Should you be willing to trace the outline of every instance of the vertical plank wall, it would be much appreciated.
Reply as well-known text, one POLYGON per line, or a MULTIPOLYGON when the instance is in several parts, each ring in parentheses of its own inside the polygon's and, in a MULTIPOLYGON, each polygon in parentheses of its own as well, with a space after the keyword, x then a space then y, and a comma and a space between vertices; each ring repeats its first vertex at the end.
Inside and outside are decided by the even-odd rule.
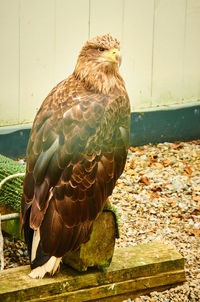
POLYGON ((137 111, 157 109, 174 105, 185 105, 199 102, 200 96, 200 0, 75 0, 0 0, 0 35, 1 39, 0 58, 0 126, 31 123, 41 103, 53 86, 66 77, 73 71, 78 54, 84 42, 91 37, 109 32, 121 40, 122 62, 121 73, 125 79, 127 88, 131 101, 132 111, 137 111))
POLYGON ((0 3, 0 69, 0 125, 4 125, 15 124, 19 123, 19 73, 20 75, 19 63, 19 5, 18 1, 8 0, 1 0, 0 3))

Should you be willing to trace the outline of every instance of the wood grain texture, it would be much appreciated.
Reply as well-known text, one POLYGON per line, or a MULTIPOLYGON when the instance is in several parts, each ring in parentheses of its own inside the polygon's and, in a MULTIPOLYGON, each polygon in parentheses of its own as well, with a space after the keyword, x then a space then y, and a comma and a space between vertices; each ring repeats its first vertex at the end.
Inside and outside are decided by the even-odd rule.
POLYGON ((39 297, 43 301, 89 301, 97 299, 114 299, 111 301, 120 301, 121 297, 129 294, 133 296, 139 294, 156 289, 166 288, 185 281, 184 264, 184 258, 171 246, 156 242, 140 245, 132 247, 116 249, 110 267, 103 272, 96 270, 91 270, 86 273, 78 273, 62 264, 61 271, 53 279, 48 277, 41 280, 33 280, 28 277, 29 267, 25 266, 3 271, 0 275, 0 301, 38 301, 39 297))
POLYGON ((19 123, 19 72, 20 68, 19 59, 19 46, 20 42, 19 19, 19 0, 14 1, 10 0, 2 0, 0 3, 0 35, 1 39, 0 56, 0 82, 1 80, 0 89, 0 125, 11 125, 19 123), (10 86, 12 82, 12 90, 10 86))
POLYGON ((72 72, 77 51, 85 40, 98 34, 104 34, 109 32, 120 39, 123 52, 122 69, 130 97, 132 110, 136 111, 145 108, 151 108, 176 104, 198 102, 200 94, 199 88, 200 68, 199 52, 200 48, 200 17, 199 0, 176 0, 172 1, 160 0, 125 0, 111 1, 102 0, 88 1, 76 0, 72 1, 58 0, 45 0, 41 1, 23 0, 16 0, 14 4, 12 0, 0 0, 0 32, 1 38, 0 61, 1 97, 0 126, 17 124, 31 123, 42 100, 52 85, 61 80, 72 72))

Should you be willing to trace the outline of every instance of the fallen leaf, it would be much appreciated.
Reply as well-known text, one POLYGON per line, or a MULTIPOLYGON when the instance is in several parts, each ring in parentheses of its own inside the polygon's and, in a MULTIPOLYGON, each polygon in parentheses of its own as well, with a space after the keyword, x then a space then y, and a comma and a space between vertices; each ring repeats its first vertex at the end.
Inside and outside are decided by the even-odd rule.
POLYGON ((162 163, 164 167, 167 167, 172 164, 172 161, 168 159, 164 160, 163 159, 162 163))
POLYGON ((163 165, 161 163, 157 162, 153 162, 153 166, 156 168, 161 169, 163 168, 163 165))
POLYGON ((128 170, 129 168, 127 163, 126 162, 124 169, 124 171, 128 170))
POLYGON ((161 191, 162 191, 162 189, 161 185, 155 185, 155 186, 150 189, 154 192, 161 191))
POLYGON ((172 207, 173 208, 177 207, 177 202, 173 201, 170 203, 171 208, 172 207))
POLYGON ((191 215, 188 215, 184 218, 188 219, 192 219, 194 222, 194 216, 190 214, 191 215))
POLYGON ((193 196, 193 200, 199 202, 200 204, 200 196, 193 196))
POLYGON ((137 147, 131 147, 128 149, 132 152, 136 152, 137 151, 137 147))
POLYGON ((174 149, 178 149, 183 147, 183 143, 181 142, 175 142, 169 146, 171 147, 169 148, 174 149))
POLYGON ((127 169, 126 172, 126 174, 131 175, 135 174, 134 173, 133 169, 127 169))
POLYGON ((200 140, 194 140, 192 141, 186 143, 188 144, 193 144, 200 145, 200 140))
POLYGON ((200 230, 198 229, 190 229, 187 231, 189 236, 196 236, 200 237, 200 230))
POLYGON ((180 221, 180 217, 176 217, 172 216, 174 217, 170 217, 170 220, 175 221, 173 222, 178 223, 180 221))
POLYGON ((149 145, 145 145, 139 148, 142 150, 146 150, 150 148, 150 146, 149 145))
POLYGON ((130 166, 130 169, 135 169, 136 166, 134 160, 131 160, 130 164, 129 168, 130 166))
POLYGON ((162 187, 164 187, 169 185, 172 184, 168 182, 166 183, 161 184, 162 187))
POLYGON ((184 169, 188 175, 191 175, 192 173, 192 168, 190 166, 186 165, 184 169))
POLYGON ((150 182, 148 178, 149 177, 143 176, 139 179, 140 184, 141 183, 143 183, 148 186, 149 184, 150 186, 150 182))
MULTIPOLYGON (((152 236, 154 233, 151 231, 150 230, 147 234, 150 236, 152 236)), ((127 301, 127 300, 126 299, 126 301, 127 301)))
POLYGON ((189 214, 194 215, 200 215, 200 207, 196 208, 189 214))
POLYGON ((158 160, 158 155, 156 154, 150 154, 149 157, 151 162, 157 162, 158 160))
POLYGON ((156 190, 153 194, 152 192, 152 197, 155 198, 159 198, 160 196, 160 195, 156 190))

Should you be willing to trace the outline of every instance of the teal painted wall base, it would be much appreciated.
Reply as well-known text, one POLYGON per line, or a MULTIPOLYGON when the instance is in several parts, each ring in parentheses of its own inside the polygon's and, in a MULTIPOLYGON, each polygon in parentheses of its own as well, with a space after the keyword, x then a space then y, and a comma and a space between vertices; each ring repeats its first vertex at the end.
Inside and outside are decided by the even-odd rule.
POLYGON ((200 104, 194 106, 170 109, 165 109, 157 111, 136 112, 132 113, 131 118, 131 131, 130 144, 134 146, 142 145, 150 143, 166 142, 183 141, 189 141, 197 139, 200 139, 200 104))
POLYGON ((0 135, 0 154, 7 156, 7 157, 16 159, 17 158, 23 158, 25 155, 30 132, 30 129, 22 129, 10 133, 8 134, 4 134, 0 135))
MULTIPOLYGON (((137 146, 152 143, 182 141, 189 141, 197 139, 200 139, 200 105, 196 105, 194 106, 162 110, 156 111, 132 112, 131 117, 131 128, 130 145, 137 146)), ((0 134, 0 153, 11 158, 16 158, 25 156, 27 144, 30 132, 30 129, 23 129, 5 134, 0 134)), ((0 127, 0 132, 4 133, 2 126, 2 131, 0 127)))

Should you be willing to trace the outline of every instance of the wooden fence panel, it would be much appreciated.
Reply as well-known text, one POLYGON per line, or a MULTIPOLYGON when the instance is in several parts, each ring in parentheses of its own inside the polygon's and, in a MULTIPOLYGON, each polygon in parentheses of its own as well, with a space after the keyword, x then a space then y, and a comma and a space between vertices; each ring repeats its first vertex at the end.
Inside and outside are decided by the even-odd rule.
POLYGON ((19 50, 19 1, 7 0, 1 0, 0 3, 0 68, 0 125, 4 125, 17 124, 19 121, 18 117, 19 115, 19 50))
POLYGON ((31 123, 41 103, 51 89, 60 81, 72 73, 79 52, 84 42, 91 37, 109 32, 121 41, 122 63, 121 72, 125 80, 133 111, 152 110, 173 105, 180 105, 198 103, 200 98, 200 0, 73 0, 0 0, 0 35, 1 39, 0 56, 0 126, 31 123))

